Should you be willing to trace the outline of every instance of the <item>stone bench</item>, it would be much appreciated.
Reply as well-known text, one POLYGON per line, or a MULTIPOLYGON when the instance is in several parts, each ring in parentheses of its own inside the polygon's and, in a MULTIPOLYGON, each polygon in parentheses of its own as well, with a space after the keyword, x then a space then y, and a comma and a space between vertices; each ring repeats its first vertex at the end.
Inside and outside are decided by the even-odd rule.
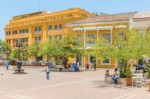
POLYGON ((19 71, 19 69, 15 69, 15 73, 24 73, 24 69, 20 69, 19 71))

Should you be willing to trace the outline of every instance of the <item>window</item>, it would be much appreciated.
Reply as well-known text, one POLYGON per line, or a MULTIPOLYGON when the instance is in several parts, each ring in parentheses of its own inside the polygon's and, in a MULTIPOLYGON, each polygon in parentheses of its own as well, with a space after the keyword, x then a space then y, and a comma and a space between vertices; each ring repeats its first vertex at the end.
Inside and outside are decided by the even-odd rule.
POLYGON ((15 39, 16 44, 19 40, 17 39, 15 39))
POLYGON ((26 32, 24 28, 23 31, 24 34, 26 32))
POLYGON ((9 31, 5 33, 7 34, 5 35, 10 35, 12 33, 9 31))
POLYGON ((25 42, 28 42, 28 38, 25 38, 25 42))
POLYGON ((28 38, 24 38, 20 41, 24 42, 28 42, 28 38))
POLYGON ((13 34, 17 34, 17 31, 13 31, 13 34))
POLYGON ((102 64, 110 64, 110 59, 104 59, 102 62, 102 64))
POLYGON ((55 30, 59 29, 58 28, 57 24, 56 26, 55 24, 55 30))
POLYGON ((13 39, 13 43, 15 43, 15 41, 17 40, 13 39))
POLYGON ((42 31, 41 27, 36 27, 35 30, 36 33, 41 33, 42 31))
POLYGON ((89 47, 93 46, 96 42, 96 35, 94 34, 88 34, 88 47, 89 47))
POLYGON ((19 34, 28 33, 28 29, 23 29, 19 31, 21 33, 19 34))
POLYGON ((28 33, 28 29, 25 29, 25 32, 28 33))
POLYGON ((49 29, 50 32, 52 30, 52 26, 50 24, 49 29))
POLYGON ((104 43, 111 43, 111 34, 110 33, 106 33, 104 34, 103 35, 104 39, 104 43))
POLYGON ((11 32, 9 30, 8 34, 11 35, 11 32))
POLYGON ((24 33, 23 32, 23 30, 20 30, 20 34, 24 33))
POLYGON ((10 44, 11 42, 12 41, 8 39, 7 42, 8 43, 10 44))
POLYGON ((25 42, 25 38, 24 39, 23 37, 22 42, 25 42))
POLYGON ((60 24, 59 27, 60 30, 62 30, 62 24, 60 24))
POLYGON ((41 37, 35 37, 35 41, 38 42, 42 41, 41 40, 41 37))

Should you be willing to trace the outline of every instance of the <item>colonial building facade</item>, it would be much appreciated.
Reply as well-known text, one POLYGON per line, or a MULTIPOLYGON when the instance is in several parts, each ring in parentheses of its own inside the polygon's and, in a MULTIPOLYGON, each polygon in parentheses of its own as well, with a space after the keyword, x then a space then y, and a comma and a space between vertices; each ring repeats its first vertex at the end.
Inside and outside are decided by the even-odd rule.
MULTIPOLYGON (((131 18, 133 18, 136 13, 137 12, 131 12, 129 13, 125 13, 117 14, 107 15, 95 16, 88 18, 69 24, 68 25, 74 32, 82 41, 84 46, 84 49, 89 51, 89 53, 93 50, 92 48, 98 40, 102 37, 108 41, 109 42, 106 42, 111 44, 113 41, 113 36, 118 35, 123 35, 128 28, 129 30, 130 24, 131 26, 130 19, 131 18), (91 39, 93 39, 92 41, 91 43, 91 39)), ((104 67, 108 68, 111 67, 115 67, 117 63, 116 59, 111 59, 111 58, 103 60, 98 59, 96 55, 94 56, 90 54, 88 55, 84 55, 82 58, 82 63, 85 64, 87 62, 93 62, 91 61, 96 60, 97 67, 104 67)))
POLYGON ((89 54, 78 57, 79 60, 83 67, 87 62, 91 62, 94 60, 96 60, 97 67, 103 68, 114 67, 117 65, 117 61, 118 60, 109 58, 110 59, 101 60, 97 58, 97 55, 93 56, 90 52, 90 51, 94 50, 92 48, 101 37, 102 37, 108 41, 107 43, 112 43, 114 39, 113 37, 116 35, 124 35, 127 30, 131 28, 140 29, 146 29, 150 27, 150 14, 149 12, 145 13, 132 12, 126 13, 114 14, 95 16, 92 14, 82 9, 78 8, 74 8, 72 9, 68 9, 68 10, 51 13, 43 12, 39 12, 28 14, 17 16, 12 18, 9 23, 5 28, 5 38, 6 42, 10 44, 13 48, 16 47, 16 42, 20 41, 26 42, 29 46, 34 42, 40 42, 44 43, 53 38, 59 40, 63 39, 63 36, 68 35, 72 33, 76 35, 83 45, 83 49, 90 53, 89 54))
POLYGON ((60 40, 62 39, 64 35, 66 35, 70 32, 68 28, 65 24, 69 24, 68 23, 77 21, 88 17, 93 15, 83 9, 77 8, 72 8, 62 11, 54 12, 50 13, 46 12, 38 12, 22 15, 16 16, 11 19, 4 29, 5 29, 5 41, 11 45, 14 49, 16 46, 17 42, 21 41, 28 44, 29 47, 33 42, 39 42, 43 43, 48 41, 50 39, 54 38, 60 40))

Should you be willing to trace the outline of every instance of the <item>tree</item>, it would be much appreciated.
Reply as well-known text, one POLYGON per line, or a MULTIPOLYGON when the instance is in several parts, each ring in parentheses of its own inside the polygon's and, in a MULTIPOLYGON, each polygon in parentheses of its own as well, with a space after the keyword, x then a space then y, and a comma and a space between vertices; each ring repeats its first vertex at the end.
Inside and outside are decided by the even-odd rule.
POLYGON ((7 43, 1 40, 0 41, 0 48, 1 46, 0 54, 4 54, 6 57, 6 59, 9 59, 10 55, 12 51, 12 50, 11 46, 7 43))
POLYGON ((64 37, 63 41, 62 45, 63 43, 63 48, 66 54, 66 57, 75 57, 81 54, 80 49, 79 51, 80 43, 77 38, 76 36, 72 35, 64 37))
POLYGON ((79 46, 79 42, 76 37, 77 36, 71 35, 69 36, 65 36, 62 41, 60 41, 54 40, 54 39, 46 43, 42 46, 41 54, 44 56, 46 55, 48 57, 54 57, 56 61, 56 64, 60 64, 67 60, 68 57, 75 57, 79 55, 80 53, 79 48, 78 50, 79 46))
POLYGON ((14 48, 11 54, 11 58, 15 59, 19 59, 20 56, 20 60, 27 60, 28 58, 28 54, 27 56, 28 52, 27 53, 28 49, 27 43, 21 43, 21 45, 16 48, 14 48), (20 46, 20 50, 19 48, 20 46))
MULTIPOLYGON (((65 56, 63 57, 63 61, 64 65, 66 65, 68 58, 67 60, 68 57, 77 58, 78 59, 78 57, 82 54, 80 49, 79 49, 81 45, 77 37, 78 36, 73 35, 69 35, 69 36, 64 37, 62 44, 63 44, 63 52, 65 52, 65 56)), ((80 60, 76 60, 78 61, 80 60)))
POLYGON ((43 45, 38 42, 36 42, 32 44, 28 49, 28 56, 30 57, 34 56, 37 62, 38 60, 39 62, 39 57, 43 56, 42 55, 41 52, 42 46, 43 45))
POLYGON ((105 44, 102 42, 98 42, 97 47, 96 53, 100 54, 102 58, 107 56, 112 58, 113 59, 122 60, 123 62, 122 67, 121 65, 121 70, 122 68, 125 73, 127 69, 128 70, 131 65, 133 61, 138 60, 142 58, 143 55, 150 56, 150 43, 147 42, 150 42, 150 33, 149 33, 145 31, 139 31, 139 32, 131 30, 126 30, 128 31, 124 31, 125 33, 121 35, 117 35, 113 36, 113 43, 111 44, 105 44), (130 60, 134 60, 132 61, 130 60))

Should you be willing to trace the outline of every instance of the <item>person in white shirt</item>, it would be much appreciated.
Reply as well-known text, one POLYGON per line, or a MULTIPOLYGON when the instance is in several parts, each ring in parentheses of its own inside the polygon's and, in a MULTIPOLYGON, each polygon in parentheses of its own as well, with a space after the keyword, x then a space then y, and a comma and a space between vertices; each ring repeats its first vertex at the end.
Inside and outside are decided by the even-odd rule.
POLYGON ((47 66, 46 71, 45 69, 46 73, 46 76, 47 80, 50 80, 50 66, 47 66))

